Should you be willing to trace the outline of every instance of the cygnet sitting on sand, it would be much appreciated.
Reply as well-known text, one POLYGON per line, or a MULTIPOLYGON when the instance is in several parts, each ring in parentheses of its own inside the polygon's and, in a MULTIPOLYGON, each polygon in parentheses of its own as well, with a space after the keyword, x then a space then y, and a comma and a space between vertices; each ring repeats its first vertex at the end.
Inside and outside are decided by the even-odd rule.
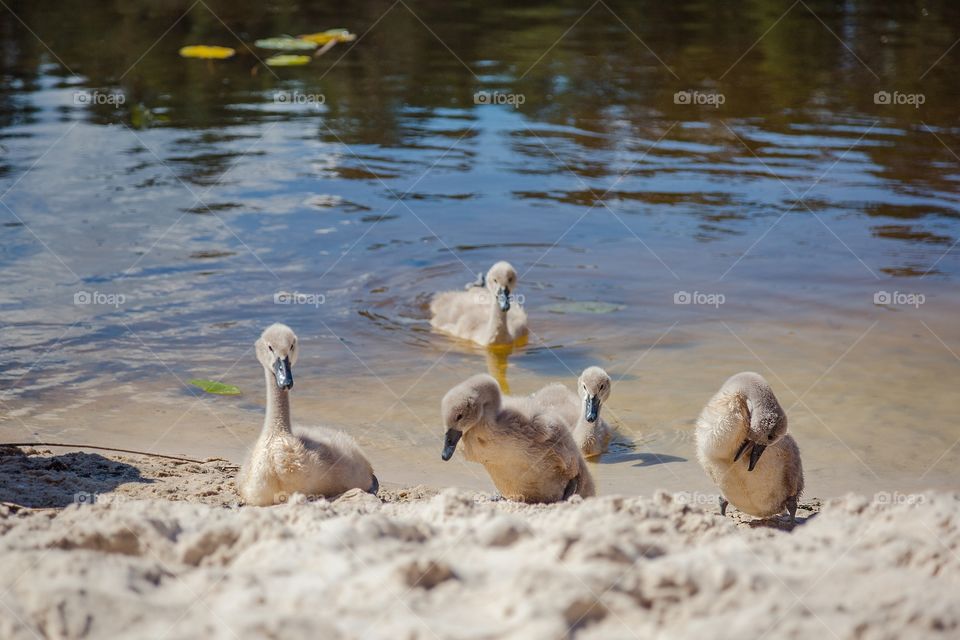
POLYGON ((747 372, 731 376, 705 407, 697 420, 696 431, 697 456, 702 466, 721 491, 721 513, 725 514, 728 502, 745 513, 763 518, 780 514, 786 509, 794 521, 804 482, 799 449, 793 437, 787 433, 787 417, 766 380, 757 373, 747 372))
POLYGON ((565 500, 575 494, 586 497, 595 495, 595 487, 586 463, 563 420, 554 413, 544 411, 529 398, 504 397, 495 380, 490 375, 480 374, 472 377, 448 391, 442 401, 441 411, 446 430, 442 459, 449 461, 460 441, 467 461, 482 463, 501 495, 508 499, 531 503, 547 503, 565 500))
POLYGON ((293 383, 292 368, 299 354, 297 335, 284 324, 273 324, 262 333, 255 346, 257 357, 265 371, 267 403, 265 420, 261 434, 237 477, 239 493, 247 505, 264 506, 283 502, 290 494, 299 493, 309 496, 335 496, 354 487, 376 494, 379 484, 371 466, 353 439, 343 432, 320 427, 291 427, 289 396, 293 383))

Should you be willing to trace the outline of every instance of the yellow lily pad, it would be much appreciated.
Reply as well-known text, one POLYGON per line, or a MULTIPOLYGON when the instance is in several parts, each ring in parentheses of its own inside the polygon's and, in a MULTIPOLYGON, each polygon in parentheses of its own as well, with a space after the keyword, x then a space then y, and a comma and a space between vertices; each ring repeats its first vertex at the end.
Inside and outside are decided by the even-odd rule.
POLYGON ((301 55, 295 55, 285 54, 283 55, 277 55, 267 58, 264 62, 269 66, 300 66, 308 64, 311 60, 311 56, 301 55))
POLYGON ((312 42, 318 45, 325 45, 332 41, 341 42, 350 42, 356 40, 356 35, 350 32, 346 29, 333 29, 317 33, 301 35, 297 38, 312 42))
POLYGON ((283 35, 282 37, 277 37, 260 39, 255 41, 255 46, 264 49, 283 51, 297 51, 312 50, 317 47, 317 43, 310 41, 283 35))
POLYGON ((236 51, 232 48, 220 46, 198 45, 182 47, 179 51, 180 56, 187 58, 210 59, 226 59, 235 55, 236 51))

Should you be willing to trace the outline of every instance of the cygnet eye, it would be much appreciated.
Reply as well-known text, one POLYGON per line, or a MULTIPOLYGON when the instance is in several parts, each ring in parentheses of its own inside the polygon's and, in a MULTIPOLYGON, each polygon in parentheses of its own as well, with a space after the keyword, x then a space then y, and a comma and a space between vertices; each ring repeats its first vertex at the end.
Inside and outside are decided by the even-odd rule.
POLYGON ((460 421, 462 419, 463 415, 462 413, 456 416, 456 421, 460 421))
POLYGON ((268 344, 267 347, 268 345, 268 349, 271 353, 272 352, 274 351, 272 346, 268 344))
POLYGON ((772 441, 776 437, 772 433, 768 435, 768 440, 772 441))

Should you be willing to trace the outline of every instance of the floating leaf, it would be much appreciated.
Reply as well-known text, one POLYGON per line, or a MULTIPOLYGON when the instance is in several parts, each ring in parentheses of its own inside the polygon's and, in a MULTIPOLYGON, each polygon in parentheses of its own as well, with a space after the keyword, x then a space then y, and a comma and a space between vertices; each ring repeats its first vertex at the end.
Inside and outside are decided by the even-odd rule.
POLYGON ((212 59, 226 59, 235 55, 236 51, 232 48, 219 46, 196 45, 182 47, 179 51, 180 56, 187 58, 212 59))
POLYGON ((215 381, 203 379, 190 379, 189 384, 196 386, 208 393, 219 395, 240 395, 241 391, 238 387, 215 381))
POLYGON ((283 51, 305 51, 314 49, 319 45, 312 41, 286 36, 276 37, 256 40, 254 44, 258 47, 264 49, 283 51))
POLYGON ((546 307, 547 311, 560 314, 569 313, 580 313, 603 314, 615 312, 626 308, 625 305, 596 301, 569 301, 554 304, 546 307))
POLYGON ((300 66, 308 64, 311 60, 311 56, 301 55, 291 55, 278 55, 267 58, 264 62, 269 66, 300 66))
POLYGON ((356 40, 356 35, 350 32, 346 29, 331 29, 326 31, 317 33, 300 35, 298 38, 312 42, 318 45, 324 45, 330 42, 350 42, 356 40))

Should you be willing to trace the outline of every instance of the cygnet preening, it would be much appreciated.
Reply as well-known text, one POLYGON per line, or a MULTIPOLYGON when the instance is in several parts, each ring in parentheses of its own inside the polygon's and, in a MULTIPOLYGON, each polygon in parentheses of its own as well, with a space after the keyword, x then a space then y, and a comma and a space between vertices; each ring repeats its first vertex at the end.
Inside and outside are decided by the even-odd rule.
POLYGON ((462 291, 449 291, 436 294, 431 301, 431 326, 457 337, 475 342, 482 345, 507 344, 514 343, 528 334, 526 313, 515 299, 515 289, 518 277, 515 270, 509 263, 501 261, 493 265, 487 273, 481 286, 474 286, 462 291))
POLYGON ((541 406, 556 410, 565 420, 573 435, 574 440, 585 457, 599 456, 606 451, 612 438, 613 430, 609 424, 600 417, 601 406, 609 398, 611 387, 610 377, 602 368, 594 366, 584 370, 578 380, 576 393, 569 390, 564 384, 556 383, 546 386, 531 397, 541 406))
POLYGON ((804 484, 799 448, 791 435, 787 434, 787 417, 766 380, 757 373, 745 372, 731 376, 705 407, 697 420, 696 431, 697 456, 702 466, 721 491, 720 506, 723 515, 729 502, 744 513, 763 518, 780 514, 786 509, 794 522, 798 503, 804 484))
POLYGON ((586 497, 595 495, 595 487, 586 463, 561 417, 537 406, 530 398, 503 397, 495 380, 490 375, 480 374, 472 377, 449 390, 442 400, 441 411, 446 428, 442 458, 449 461, 460 441, 466 460, 483 464, 502 497, 530 503, 547 503, 565 500, 574 494, 586 497))
POLYGON ((237 483, 241 497, 247 505, 265 506, 282 502, 294 492, 310 496, 334 496, 356 487, 376 495, 379 484, 370 464, 352 438, 343 432, 319 427, 291 427, 289 396, 293 383, 292 369, 300 352, 296 334, 284 324, 273 324, 264 331, 255 344, 256 354, 265 371, 267 404, 263 429, 253 449, 238 474, 237 483))

